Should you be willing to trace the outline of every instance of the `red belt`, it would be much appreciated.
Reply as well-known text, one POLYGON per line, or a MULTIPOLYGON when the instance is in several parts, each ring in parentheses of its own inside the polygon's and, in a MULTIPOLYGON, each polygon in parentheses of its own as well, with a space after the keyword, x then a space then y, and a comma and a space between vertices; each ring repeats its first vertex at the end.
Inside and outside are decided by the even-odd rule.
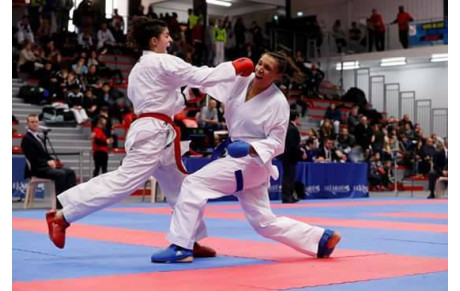
POLYGON ((164 121, 169 124, 173 127, 176 133, 176 136, 174 140, 174 154, 177 167, 179 171, 185 174, 189 174, 188 173, 184 166, 182 162, 181 155, 180 143, 181 137, 181 132, 180 127, 176 126, 173 121, 169 116, 163 114, 155 113, 143 113, 139 115, 138 114, 137 118, 150 117, 164 121))

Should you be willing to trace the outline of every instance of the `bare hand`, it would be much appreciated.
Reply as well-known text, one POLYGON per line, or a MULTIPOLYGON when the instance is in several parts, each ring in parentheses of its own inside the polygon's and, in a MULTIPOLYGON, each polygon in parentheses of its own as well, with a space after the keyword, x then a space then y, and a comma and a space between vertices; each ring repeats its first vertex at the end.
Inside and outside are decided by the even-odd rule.
POLYGON ((50 167, 54 169, 56 168, 56 162, 54 160, 50 160, 47 162, 50 167))

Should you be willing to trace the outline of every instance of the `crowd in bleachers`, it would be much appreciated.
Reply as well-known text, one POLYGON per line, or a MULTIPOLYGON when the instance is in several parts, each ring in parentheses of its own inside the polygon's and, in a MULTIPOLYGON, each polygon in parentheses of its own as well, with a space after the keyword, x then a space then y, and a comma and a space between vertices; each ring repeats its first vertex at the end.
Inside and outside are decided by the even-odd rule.
MULTIPOLYGON (((113 139, 113 147, 117 146, 117 137, 113 135, 112 120, 121 123, 132 117, 132 107, 121 91, 114 87, 118 84, 125 84, 126 80, 121 71, 106 65, 100 58, 107 53, 120 54, 134 54, 126 45, 126 37, 123 32, 127 24, 115 9, 111 19, 105 19, 90 1, 83 1, 75 10, 72 21, 76 28, 75 34, 67 31, 68 7, 61 7, 53 12, 30 5, 27 13, 13 29, 13 77, 37 79, 42 92, 37 103, 50 104, 55 107, 63 106, 72 112, 76 123, 83 124, 91 120, 96 124, 100 117, 107 117, 107 137, 113 139), (57 26, 51 24, 53 18, 49 13, 57 13, 57 26)), ((444 143, 437 135, 425 136, 419 124, 413 125, 408 115, 399 121, 392 117, 386 119, 381 114, 369 107, 364 98, 353 99, 352 93, 342 94, 327 98, 353 102, 356 106, 346 109, 350 112, 345 119, 343 106, 330 105, 319 128, 311 128, 302 145, 307 161, 326 161, 345 162, 368 161, 370 185, 378 189, 390 188, 394 161, 407 168, 408 174, 428 175, 437 143, 444 143)), ((188 24, 179 24, 176 13, 156 14, 150 6, 146 15, 141 4, 131 17, 144 15, 156 19, 162 19, 167 23, 174 41, 169 49, 169 53, 176 55, 193 64, 213 66, 223 61, 245 56, 251 58, 254 64, 269 45, 261 27, 255 22, 247 29, 240 16, 234 23, 227 17, 220 19, 209 19, 209 23, 203 31, 203 17, 201 11, 189 10, 188 24)), ((280 85, 289 97, 293 91, 299 92, 293 107, 300 106, 300 115, 305 117, 309 105, 302 96, 325 98, 325 94, 319 92, 325 76, 317 64, 307 61, 299 50, 290 56, 306 76, 301 80, 285 80, 280 85)), ((188 111, 188 119, 194 121, 205 137, 205 147, 214 147, 217 142, 214 131, 225 130, 224 107, 212 99, 206 105, 200 104, 198 109, 188 111)), ((357 39, 361 37, 355 25, 349 33, 357 39)), ((184 118, 176 119, 183 129, 191 126, 185 124, 184 118)), ((336 35, 342 35, 339 21, 334 28, 336 35)), ((184 137, 191 137, 196 131, 185 131, 184 137)), ((343 40, 337 39, 338 48, 346 45, 343 40)))

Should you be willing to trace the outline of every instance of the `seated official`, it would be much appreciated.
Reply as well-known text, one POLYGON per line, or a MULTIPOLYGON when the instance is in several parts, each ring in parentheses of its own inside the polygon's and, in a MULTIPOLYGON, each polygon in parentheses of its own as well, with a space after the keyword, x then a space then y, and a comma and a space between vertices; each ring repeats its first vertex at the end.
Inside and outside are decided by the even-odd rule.
MULTIPOLYGON (((52 158, 48 152, 45 141, 43 138, 38 135, 39 120, 37 114, 30 114, 27 118, 27 132, 22 140, 21 145, 24 154, 30 165, 30 174, 39 178, 44 178, 54 180, 57 195, 74 186, 76 182, 75 172, 71 169, 65 168, 57 168, 57 161, 52 158)), ((58 199, 57 202, 57 208, 61 209, 62 207, 58 199)))

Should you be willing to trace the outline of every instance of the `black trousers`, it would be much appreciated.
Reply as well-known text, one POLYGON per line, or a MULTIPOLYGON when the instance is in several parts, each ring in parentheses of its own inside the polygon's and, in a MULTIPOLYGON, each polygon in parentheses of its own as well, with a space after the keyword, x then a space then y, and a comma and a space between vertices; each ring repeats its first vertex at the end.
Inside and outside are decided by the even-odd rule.
POLYGON ((99 176, 98 175, 100 170, 102 170, 102 173, 106 173, 107 172, 108 158, 108 153, 103 151, 97 151, 93 153, 93 157, 95 164, 94 172, 93 173, 93 177, 99 176))
MULTIPOLYGON (((70 188, 76 185, 76 177, 75 173, 72 169, 66 168, 54 169, 50 167, 38 170, 35 177, 50 179, 54 180, 55 184, 56 191, 56 195, 58 195, 70 188)), ((57 208, 60 209, 63 207, 57 199, 57 208)))
POLYGON ((385 47, 385 32, 376 32, 375 35, 375 42, 376 50, 379 51, 384 51, 385 47))
POLYGON ((405 50, 406 49, 408 48, 408 30, 399 30, 399 38, 400 42, 405 50))
POLYGON ((282 191, 282 200, 283 202, 287 202, 291 201, 295 199, 294 194, 294 186, 296 170, 296 163, 288 162, 284 161, 282 162, 283 166, 283 170, 282 191))
POLYGON ((442 176, 442 172, 434 170, 429 173, 429 185, 430 195, 434 195, 435 186, 436 182, 437 179, 442 176))

